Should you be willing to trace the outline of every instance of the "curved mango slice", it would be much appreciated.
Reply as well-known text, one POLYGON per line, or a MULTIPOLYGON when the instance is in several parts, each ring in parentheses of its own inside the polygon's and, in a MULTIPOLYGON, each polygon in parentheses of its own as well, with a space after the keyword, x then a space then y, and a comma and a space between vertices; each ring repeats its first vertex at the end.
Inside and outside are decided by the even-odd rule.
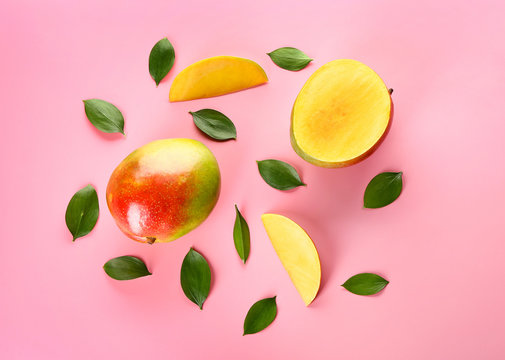
POLYGON ((268 79, 263 69, 254 61, 238 57, 228 56, 217 56, 199 61, 187 67, 176 76, 171 86, 169 98, 170 102, 184 101, 189 100, 212 97, 226 94, 242 90, 266 83, 268 79))
POLYGON ((321 276, 321 267, 318 253, 313 242, 306 232, 297 224, 288 218, 277 214, 263 214, 261 218, 268 235, 275 250, 278 256, 307 307, 313 301, 317 294, 320 286, 321 276))
POLYGON ((324 167, 343 167, 359 162, 372 153, 378 146, 387 132, 389 126, 391 114, 391 97, 387 87, 378 75, 367 66, 355 60, 342 59, 332 61, 319 68, 306 82, 295 101, 291 116, 291 142, 294 149, 302 158, 313 164, 324 167))

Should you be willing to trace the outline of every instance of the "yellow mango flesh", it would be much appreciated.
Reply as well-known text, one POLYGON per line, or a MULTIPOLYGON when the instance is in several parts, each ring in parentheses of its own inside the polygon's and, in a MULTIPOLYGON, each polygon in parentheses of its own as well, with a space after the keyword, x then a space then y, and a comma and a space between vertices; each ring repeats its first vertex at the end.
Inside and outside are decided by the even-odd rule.
POLYGON ((373 152, 387 132, 391 115, 391 97, 387 87, 378 75, 367 66, 355 60, 341 59, 327 63, 317 70, 307 81, 300 92, 293 106, 291 118, 291 140, 294 150, 303 158, 309 162, 322 167, 341 167, 353 164, 365 158, 373 152))
POLYGON ((268 235, 275 250, 284 267, 287 271, 293 283, 307 307, 313 301, 317 294, 320 286, 321 276, 321 267, 318 253, 313 242, 306 232, 297 224, 288 218, 277 214, 263 214, 261 218, 268 235))
POLYGON ((183 101, 218 96, 246 89, 266 83, 268 79, 263 69, 255 62, 247 59, 230 56, 217 56, 196 62, 183 70, 176 76, 171 86, 169 97, 170 102, 183 101))

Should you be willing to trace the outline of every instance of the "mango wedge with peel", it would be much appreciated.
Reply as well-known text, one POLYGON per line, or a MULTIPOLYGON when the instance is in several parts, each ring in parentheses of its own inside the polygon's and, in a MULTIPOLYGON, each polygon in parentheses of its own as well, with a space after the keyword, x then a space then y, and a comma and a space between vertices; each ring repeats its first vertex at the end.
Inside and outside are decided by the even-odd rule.
POLYGON ((313 242, 306 232, 297 224, 288 218, 281 215, 273 214, 263 214, 261 218, 268 235, 275 250, 278 256, 307 307, 313 301, 317 294, 320 286, 321 276, 321 267, 318 253, 313 242))
POLYGON ((296 98, 291 115, 291 143, 297 154, 307 161, 317 166, 333 168, 351 165, 360 161, 372 154, 386 135, 390 123, 392 104, 388 88, 377 74, 367 66, 355 60, 342 59, 332 61, 319 68, 307 81, 296 98))
POLYGON ((217 56, 199 61, 187 67, 178 74, 174 80, 171 86, 169 97, 170 102, 174 102, 213 97, 238 91, 257 86, 266 83, 268 80, 267 76, 263 69, 254 61, 238 57, 228 56, 217 56))

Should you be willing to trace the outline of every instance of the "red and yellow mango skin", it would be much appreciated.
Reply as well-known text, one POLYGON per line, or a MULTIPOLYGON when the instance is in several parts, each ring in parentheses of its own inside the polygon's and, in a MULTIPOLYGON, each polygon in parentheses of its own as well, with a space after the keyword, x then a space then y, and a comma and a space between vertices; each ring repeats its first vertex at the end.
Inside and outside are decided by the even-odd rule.
POLYGON ((111 175, 106 192, 106 198, 109 209, 119 228, 128 236, 137 241, 149 243, 173 241, 194 229, 206 219, 216 204, 220 188, 220 172, 216 159, 209 149, 198 140, 182 139, 167 139, 154 141, 134 151, 121 162, 111 175))

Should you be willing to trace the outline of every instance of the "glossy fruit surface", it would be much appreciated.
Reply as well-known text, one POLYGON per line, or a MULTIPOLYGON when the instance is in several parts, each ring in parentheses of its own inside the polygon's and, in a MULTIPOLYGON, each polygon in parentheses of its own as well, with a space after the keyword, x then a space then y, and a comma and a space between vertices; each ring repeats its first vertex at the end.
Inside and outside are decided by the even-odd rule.
POLYGON ((167 139, 154 141, 135 150, 122 161, 111 175, 106 192, 107 203, 110 211, 120 229, 132 239, 147 243, 172 241, 194 229, 207 218, 217 202, 220 186, 220 172, 216 159, 207 147, 198 141, 190 139, 167 139))

